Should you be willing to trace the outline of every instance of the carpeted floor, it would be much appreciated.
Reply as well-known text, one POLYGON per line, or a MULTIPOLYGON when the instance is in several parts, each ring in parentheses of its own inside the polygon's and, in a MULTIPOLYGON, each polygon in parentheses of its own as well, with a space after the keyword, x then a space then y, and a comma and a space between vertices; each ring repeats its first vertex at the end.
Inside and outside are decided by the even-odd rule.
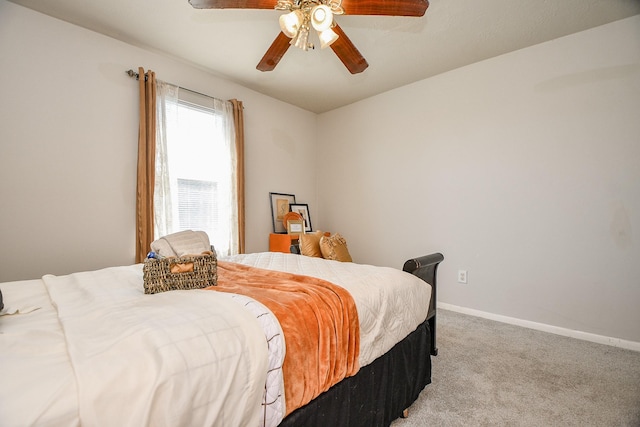
POLYGON ((437 345, 440 354, 432 358, 433 364, 432 383, 425 388, 418 399, 409 409, 409 418, 393 421, 392 427, 460 426, 555 426, 640 427, 640 352, 583 341, 439 309, 437 345))

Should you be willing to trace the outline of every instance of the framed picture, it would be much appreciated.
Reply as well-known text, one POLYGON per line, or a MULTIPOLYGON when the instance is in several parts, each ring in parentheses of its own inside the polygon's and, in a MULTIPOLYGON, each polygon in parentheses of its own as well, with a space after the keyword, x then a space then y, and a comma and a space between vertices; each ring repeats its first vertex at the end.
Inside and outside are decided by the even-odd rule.
POLYGON ((305 228, 304 221, 302 220, 288 220, 287 225, 288 229, 287 230, 288 234, 297 235, 304 234, 305 232, 305 228))
POLYGON ((287 231, 282 222, 283 216, 290 211, 291 204, 295 204, 295 195, 292 194, 288 194, 269 192, 270 197, 273 227, 274 233, 286 234, 287 231))
POLYGON ((308 204, 298 204, 294 203, 290 204, 290 209, 292 212, 296 212, 300 214, 303 218, 305 223, 305 232, 313 232, 312 228, 309 211, 308 204))

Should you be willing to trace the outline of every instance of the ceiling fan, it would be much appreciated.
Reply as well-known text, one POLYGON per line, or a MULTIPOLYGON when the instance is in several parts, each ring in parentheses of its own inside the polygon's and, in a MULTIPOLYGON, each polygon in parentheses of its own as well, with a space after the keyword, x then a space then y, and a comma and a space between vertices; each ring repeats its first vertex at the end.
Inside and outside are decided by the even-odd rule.
POLYGON ((429 6, 428 0, 188 0, 195 9, 222 9, 226 8, 247 9, 275 9, 289 12, 280 16, 280 32, 256 67, 259 71, 272 71, 292 44, 306 51, 314 46, 308 40, 311 27, 317 31, 321 44, 321 48, 330 47, 350 72, 354 75, 365 70, 369 66, 366 60, 332 17, 336 15, 346 14, 351 15, 377 15, 421 17, 429 6))

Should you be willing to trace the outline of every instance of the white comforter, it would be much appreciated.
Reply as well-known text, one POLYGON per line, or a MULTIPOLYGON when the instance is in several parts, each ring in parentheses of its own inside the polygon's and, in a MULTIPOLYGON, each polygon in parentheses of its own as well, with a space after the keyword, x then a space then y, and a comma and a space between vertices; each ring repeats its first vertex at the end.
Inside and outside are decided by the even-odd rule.
POLYGON ((357 307, 361 333, 359 362, 361 367, 367 365, 380 356, 388 351, 426 319, 431 295, 431 287, 417 277, 398 269, 351 263, 347 263, 291 254, 275 253, 268 252, 238 255, 224 258, 225 260, 267 269, 283 271, 317 277, 338 285, 348 290, 353 297, 357 307))
MULTIPOLYGON (((7 308, 23 309, 40 308, 30 313, 0 316, 0 426, 188 426, 256 426, 264 416, 261 410, 269 361, 263 326, 233 295, 202 290, 168 292, 152 295, 143 295, 141 264, 57 277, 47 275, 41 280, 0 284, 7 308)), ((230 257, 225 260, 319 277, 345 287, 354 296, 361 324, 360 365, 364 366, 387 351, 425 319, 429 302, 430 288, 416 277, 395 269, 334 262, 287 254, 265 253, 230 257)), ((276 416, 267 420, 267 425, 279 422, 276 416)))

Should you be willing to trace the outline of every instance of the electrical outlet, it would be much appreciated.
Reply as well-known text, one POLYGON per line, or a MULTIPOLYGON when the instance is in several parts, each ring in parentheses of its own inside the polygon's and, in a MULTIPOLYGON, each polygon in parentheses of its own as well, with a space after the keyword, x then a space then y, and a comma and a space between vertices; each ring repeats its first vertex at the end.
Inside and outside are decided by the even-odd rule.
POLYGON ((467 282, 467 270, 458 270, 458 282, 461 283, 466 284, 467 282))

